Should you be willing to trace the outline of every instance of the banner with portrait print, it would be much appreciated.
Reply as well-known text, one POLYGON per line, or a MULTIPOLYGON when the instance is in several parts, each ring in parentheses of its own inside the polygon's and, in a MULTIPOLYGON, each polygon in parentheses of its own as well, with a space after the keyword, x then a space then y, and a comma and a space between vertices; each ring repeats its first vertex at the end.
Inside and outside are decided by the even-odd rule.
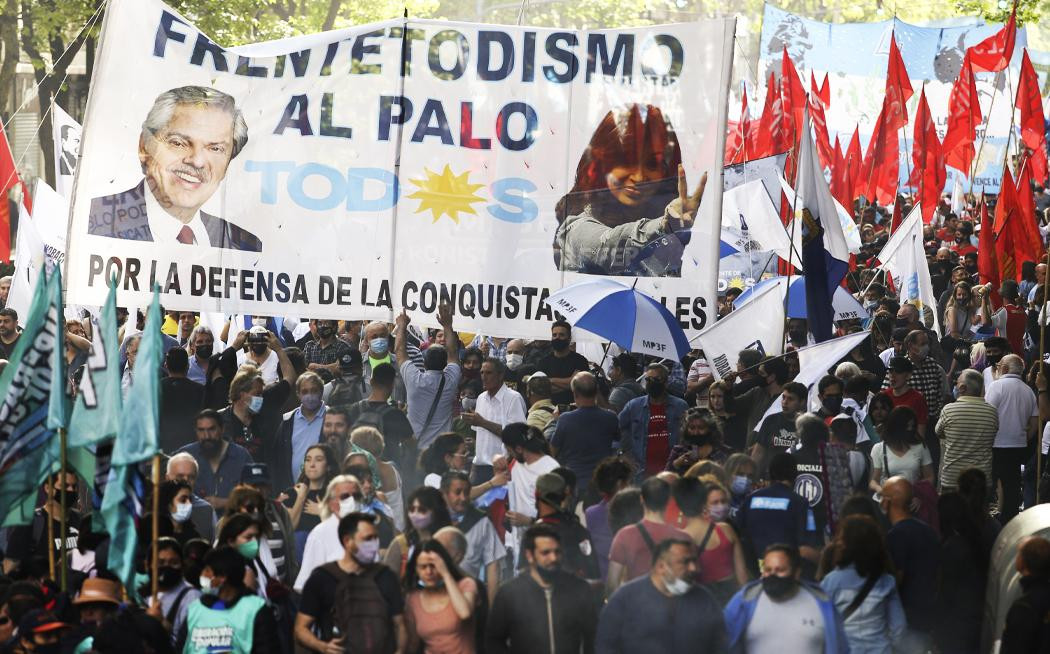
POLYGON ((164 308, 263 315, 387 320, 404 306, 418 324, 434 324, 439 302, 453 303, 457 328, 500 336, 546 337, 554 314, 542 300, 561 287, 593 275, 614 276, 664 302, 690 334, 713 321, 718 270, 721 179, 734 27, 733 19, 612 30, 580 31, 400 19, 232 49, 216 44, 171 8, 155 0, 111 0, 86 115, 70 225, 68 268, 70 302, 102 305, 110 276, 116 275, 121 306, 145 306, 153 282, 159 283, 164 308))

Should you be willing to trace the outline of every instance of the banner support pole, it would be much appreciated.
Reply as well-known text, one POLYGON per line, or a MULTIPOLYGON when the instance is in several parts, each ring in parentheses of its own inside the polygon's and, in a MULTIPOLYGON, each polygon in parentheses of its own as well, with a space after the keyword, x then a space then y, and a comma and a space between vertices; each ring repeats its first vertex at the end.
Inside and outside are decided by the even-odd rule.
POLYGON ((152 473, 151 478, 153 489, 152 497, 151 551, 150 567, 151 571, 151 595, 152 601, 151 606, 158 606, 158 550, 157 545, 159 537, 159 501, 160 469, 160 454, 154 454, 152 461, 152 473))
POLYGON ((60 588, 62 592, 67 592, 67 532, 68 528, 67 521, 67 509, 68 503, 66 487, 67 459, 67 430, 59 427, 60 447, 60 535, 60 545, 59 549, 60 555, 60 588))

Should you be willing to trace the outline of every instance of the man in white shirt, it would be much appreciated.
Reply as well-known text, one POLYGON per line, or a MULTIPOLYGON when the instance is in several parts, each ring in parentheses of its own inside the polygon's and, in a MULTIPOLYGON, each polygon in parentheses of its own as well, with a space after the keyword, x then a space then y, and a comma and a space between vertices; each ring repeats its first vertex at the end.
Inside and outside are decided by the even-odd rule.
POLYGON ((338 475, 328 484, 321 511, 321 521, 308 535, 299 572, 293 586, 296 591, 301 593, 306 582, 315 568, 343 557, 344 549, 338 536, 338 526, 341 517, 358 510, 362 497, 361 486, 356 477, 349 475, 338 475))
POLYGON ((1025 463, 1027 443, 1034 437, 1038 428, 1038 405, 1036 395, 1021 377, 1024 370, 1024 362, 1019 356, 1011 354, 1003 357, 998 365, 999 377, 988 387, 985 398, 986 402, 997 409, 999 417, 999 427, 992 449, 993 488, 997 483, 1002 482, 1002 500, 1000 508, 1003 524, 1017 514, 1021 498, 1021 466, 1025 463))
POLYGON ((502 431, 502 442, 515 461, 510 470, 510 481, 508 485, 508 498, 509 510, 506 515, 513 528, 507 535, 507 545, 515 552, 513 560, 517 561, 520 554, 520 543, 525 531, 537 516, 536 499, 536 484, 540 476, 551 472, 561 466, 557 460, 547 454, 548 446, 546 439, 537 428, 529 426, 522 421, 507 425, 502 431))
POLYGON ((504 427, 512 423, 525 422, 525 402, 520 394, 504 385, 505 365, 499 359, 489 357, 483 361, 480 372, 483 390, 476 400, 475 412, 465 412, 461 414, 461 419, 473 426, 476 435, 475 450, 471 482, 476 485, 487 481, 493 477, 492 461, 494 457, 505 453, 501 436, 504 427))

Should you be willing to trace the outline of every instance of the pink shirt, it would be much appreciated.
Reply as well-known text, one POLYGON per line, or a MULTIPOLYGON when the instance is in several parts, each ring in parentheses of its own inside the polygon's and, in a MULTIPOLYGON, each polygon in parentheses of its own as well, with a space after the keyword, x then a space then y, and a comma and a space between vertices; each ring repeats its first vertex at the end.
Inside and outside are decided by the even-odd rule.
MULTIPOLYGON (((465 621, 461 620, 455 612, 450 598, 443 608, 435 612, 428 612, 422 606, 422 590, 409 593, 406 604, 406 611, 424 645, 424 654, 475 654, 475 617, 465 621)), ((463 593, 471 592, 477 594, 477 586, 473 579, 466 577, 457 582, 460 589, 463 593)))

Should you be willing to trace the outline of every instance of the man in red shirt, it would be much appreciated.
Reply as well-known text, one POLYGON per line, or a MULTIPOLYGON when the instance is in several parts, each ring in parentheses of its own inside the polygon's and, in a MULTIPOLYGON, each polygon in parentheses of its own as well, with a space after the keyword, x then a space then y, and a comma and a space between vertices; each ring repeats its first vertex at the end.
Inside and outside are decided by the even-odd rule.
POLYGON ((909 384, 914 367, 911 361, 906 357, 892 357, 889 366, 889 387, 882 392, 891 399, 895 408, 901 406, 906 406, 912 409, 916 414, 919 434, 925 437, 928 420, 928 409, 924 396, 918 391, 911 388, 909 384))
POLYGON ((1000 295, 1003 300, 1003 310, 1005 314, 1005 333, 1001 333, 1007 340, 1013 353, 1024 353, 1023 340, 1027 325, 1027 314, 1019 295, 1017 282, 1013 280, 1005 280, 1001 286, 1000 295))

